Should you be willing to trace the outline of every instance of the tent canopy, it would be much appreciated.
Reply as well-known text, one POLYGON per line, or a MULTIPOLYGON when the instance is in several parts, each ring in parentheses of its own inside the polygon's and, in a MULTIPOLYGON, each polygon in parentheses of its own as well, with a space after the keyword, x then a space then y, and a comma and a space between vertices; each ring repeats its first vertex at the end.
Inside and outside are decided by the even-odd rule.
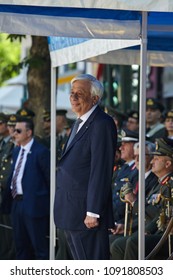
MULTIPOLYGON (((54 67, 69 63, 82 60, 88 60, 88 61, 106 64, 124 64, 129 65, 136 64, 140 64, 140 40, 141 30, 136 39, 132 38, 129 41, 129 34, 127 39, 122 38, 117 40, 103 39, 100 42, 100 39, 92 39, 52 37, 49 37, 49 41, 50 53, 53 65, 54 67)), ((148 14, 147 45, 147 59, 149 65, 160 66, 173 66, 173 13, 159 12, 151 12, 148 14)), ((122 15, 125 11, 121 11, 122 15)))
MULTIPOLYGON (((170 13, 160 12, 149 12, 148 15, 148 28, 147 41, 148 39, 147 46, 147 59, 148 65, 165 67, 166 66, 173 66, 173 13, 169 12, 170 13)), ((125 65, 140 64, 140 49, 138 45, 133 47, 110 51, 104 54, 99 55, 88 58, 88 61, 106 64, 120 64, 125 65)))
MULTIPOLYGON (((106 0, 108 1, 102 0, 96 0, 98 1, 92 0, 44 0, 35 0, 32 4, 32 6, 36 6, 43 7, 45 6, 50 7, 65 7, 76 8, 76 7, 80 8, 111 9, 131 10, 144 11, 167 11, 165 12, 173 11, 173 5, 172 0, 156 0, 158 1, 152 0, 142 0, 138 1, 134 0, 128 1, 130 0, 106 0)), ((0 3, 5 4, 20 5, 24 5, 31 6, 31 5, 29 0, 6 0, 4 1, 0 1, 0 3)))
POLYGON ((148 64, 158 66, 173 65, 173 57, 172 53, 173 45, 173 2, 170 0, 161 1, 147 0, 133 1, 123 0, 107 0, 109 1, 99 0, 95 1, 91 0, 43 0, 36 0, 31 5, 29 0, 0 0, 0 31, 12 34, 26 34, 44 36, 55 36, 49 38, 49 42, 51 58, 54 67, 69 63, 88 59, 92 61, 100 63, 119 64, 140 64, 139 54, 139 50, 141 30, 141 11, 148 11, 148 54, 148 64), (76 52, 77 47, 80 51, 76 52))
POLYGON ((127 39, 129 38, 133 39, 138 37, 139 33, 139 19, 140 15, 138 12, 122 11, 102 9, 93 9, 95 8, 86 9, 63 7, 53 7, 49 6, 45 7, 26 5, 28 6, 14 5, 4 5, 0 4, 0 30, 7 33, 28 34, 43 36, 62 36, 82 38, 91 38, 112 39, 123 38, 127 39))

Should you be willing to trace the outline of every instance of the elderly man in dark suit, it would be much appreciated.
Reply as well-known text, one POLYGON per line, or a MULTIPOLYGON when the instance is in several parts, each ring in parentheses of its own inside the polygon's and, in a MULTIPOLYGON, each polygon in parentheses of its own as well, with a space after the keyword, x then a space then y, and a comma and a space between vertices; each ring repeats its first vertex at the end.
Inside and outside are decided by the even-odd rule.
POLYGON ((116 145, 117 134, 116 127, 112 118, 100 109, 99 104, 101 98, 103 94, 103 87, 99 81, 93 76, 86 74, 82 74, 71 80, 71 88, 70 101, 72 106, 72 110, 77 114, 77 122, 80 122, 78 129, 75 136, 76 122, 65 146, 59 163, 57 175, 57 184, 54 207, 54 213, 55 223, 58 228, 64 229, 66 234, 68 243, 74 259, 110 259, 109 246, 109 234, 108 229, 113 226, 112 200, 111 193, 111 183, 116 145))
POLYGON ((49 229, 49 212, 50 182, 50 154, 49 149, 36 141, 33 137, 34 126, 32 120, 27 118, 22 118, 17 121, 14 132, 15 140, 18 146, 14 149, 13 158, 12 172, 9 180, 7 192, 4 195, 2 210, 5 211, 10 211, 10 205, 11 207, 12 221, 16 251, 16 259, 49 259, 49 249, 47 236, 49 229))

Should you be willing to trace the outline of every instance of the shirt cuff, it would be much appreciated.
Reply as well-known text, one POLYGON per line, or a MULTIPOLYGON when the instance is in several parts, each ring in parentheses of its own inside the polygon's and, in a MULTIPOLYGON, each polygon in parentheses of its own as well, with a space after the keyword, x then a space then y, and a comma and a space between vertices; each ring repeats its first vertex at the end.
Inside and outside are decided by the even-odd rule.
POLYGON ((87 215, 91 217, 100 218, 100 215, 90 212, 87 212, 87 215))

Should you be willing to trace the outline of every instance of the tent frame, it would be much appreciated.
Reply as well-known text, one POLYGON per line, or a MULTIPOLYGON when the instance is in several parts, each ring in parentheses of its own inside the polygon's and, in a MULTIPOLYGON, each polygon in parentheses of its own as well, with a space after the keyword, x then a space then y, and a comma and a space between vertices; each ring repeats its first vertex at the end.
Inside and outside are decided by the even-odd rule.
POLYGON ((141 64, 140 73, 140 88, 139 119, 139 195, 138 222, 138 259, 140 260, 144 260, 145 258, 145 134, 146 120, 145 116, 146 108, 146 90, 147 56, 147 12, 142 12, 142 29, 141 38, 140 61, 140 66, 141 64))
MULTIPOLYGON (((145 231, 144 233, 145 225, 145 189, 145 135, 145 118, 146 104, 146 78, 147 56, 147 12, 142 12, 142 30, 141 37, 140 60, 140 109, 139 107, 140 116, 139 127, 140 125, 139 136, 139 197, 139 205, 138 226, 139 224, 138 233, 138 260, 145 260, 145 231)), ((51 66, 51 127, 51 135, 56 135, 56 67, 51 66)), ((51 190, 50 205, 54 205, 55 188, 56 184, 56 180, 55 176, 56 172, 56 144, 55 137, 51 137, 51 190)), ((53 215, 53 207, 51 207, 50 212, 50 259, 54 260, 55 258, 56 232, 53 215)))

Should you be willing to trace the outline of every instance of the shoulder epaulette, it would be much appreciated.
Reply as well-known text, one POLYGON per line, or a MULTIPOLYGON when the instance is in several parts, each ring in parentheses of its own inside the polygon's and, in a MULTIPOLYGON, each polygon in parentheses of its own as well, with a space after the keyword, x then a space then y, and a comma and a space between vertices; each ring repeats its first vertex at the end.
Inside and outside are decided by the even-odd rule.
POLYGON ((167 184, 171 177, 169 176, 168 176, 162 180, 161 184, 163 185, 167 184))

